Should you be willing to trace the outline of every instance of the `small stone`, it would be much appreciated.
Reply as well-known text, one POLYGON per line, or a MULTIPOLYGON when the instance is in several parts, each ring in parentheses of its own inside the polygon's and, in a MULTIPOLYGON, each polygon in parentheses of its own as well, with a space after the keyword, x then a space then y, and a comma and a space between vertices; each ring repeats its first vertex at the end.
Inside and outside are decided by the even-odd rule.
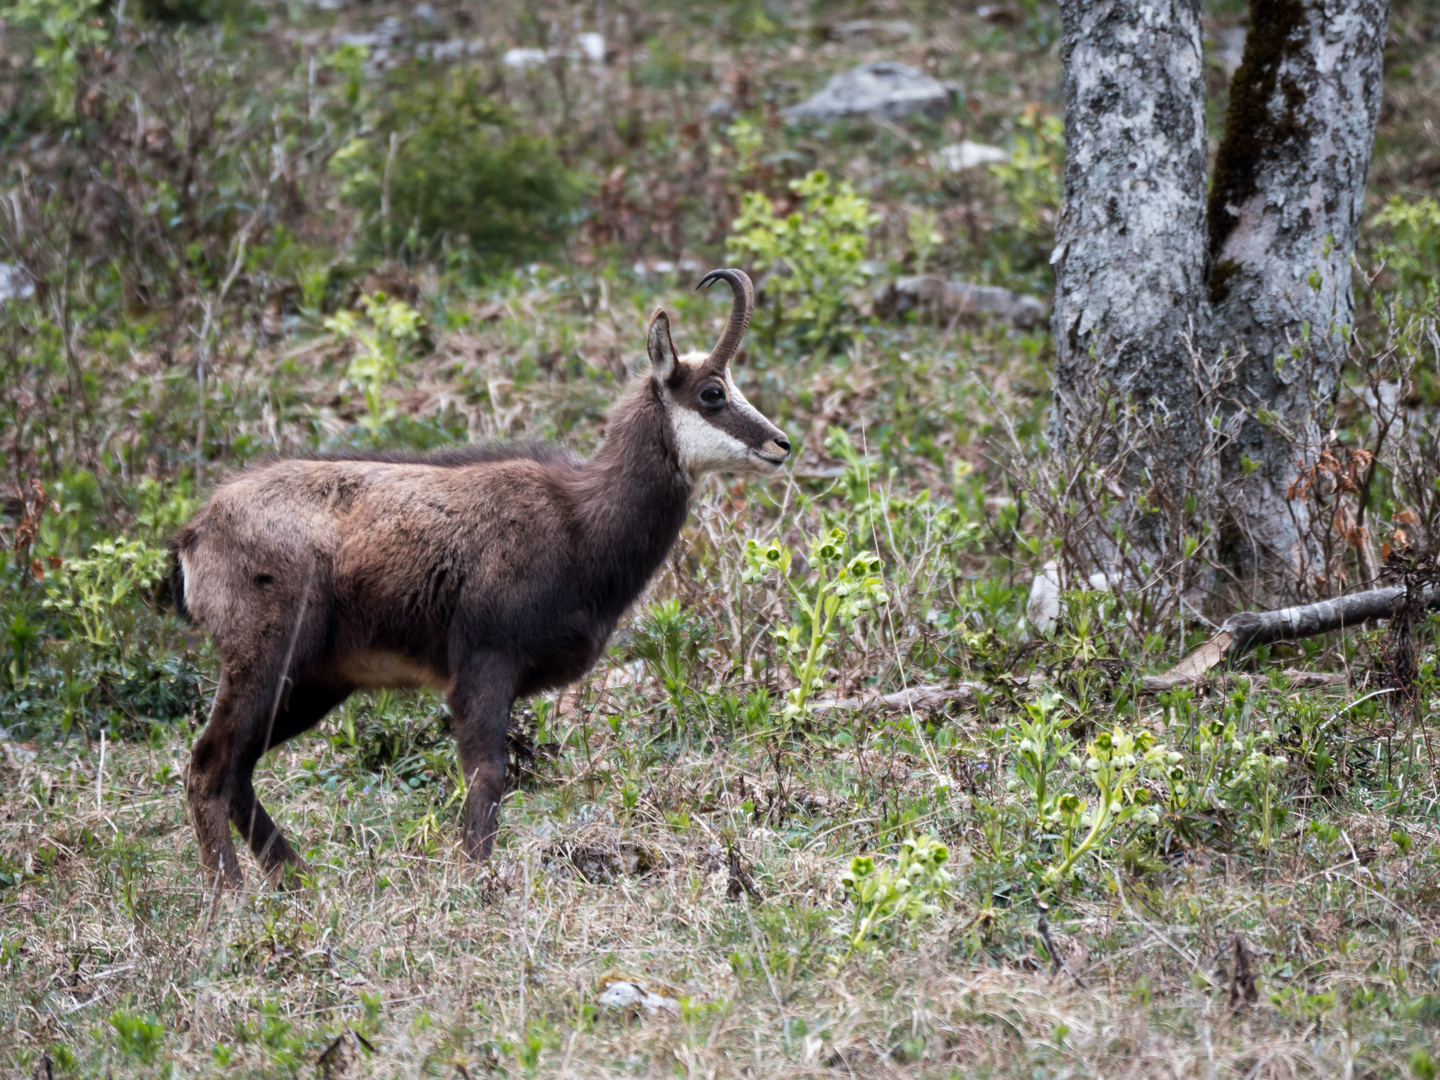
POLYGON ((467 56, 479 56, 483 51, 483 43, 456 38, 434 43, 424 43, 417 47, 417 55, 439 62, 455 61, 467 56))
POLYGON ((34 295, 35 289, 33 280, 23 268, 11 263, 0 263, 0 302, 13 299, 28 299, 34 295))
POLYGON ((632 983, 624 982, 616 982, 608 986, 598 999, 598 1003, 605 1007, 618 1009, 638 1005, 643 999, 644 993, 632 983))
POLYGON ((1000 147, 976 143, 966 139, 959 143, 942 147, 931 156, 931 166, 937 171, 947 171, 958 172, 984 164, 1008 162, 1011 156, 1010 152, 1000 147))
POLYGON ((728 98, 721 96, 712 100, 705 110, 706 117, 713 121, 724 123, 729 123, 735 117, 735 110, 733 104, 728 98))
POLYGON ((1060 586, 1058 564, 1052 560, 1045 563, 1040 574, 1034 577, 1026 611, 1026 618, 1032 628, 1042 635, 1049 635, 1056 625, 1060 612, 1060 586))
POLYGON ((577 41, 580 51, 587 60, 593 63, 603 63, 606 57, 606 43, 603 35, 595 32, 586 32, 578 35, 577 41))
POLYGON ((615 1009, 627 1009, 642 1008, 649 1014, 660 1012, 677 1013, 679 1004, 676 999, 653 991, 641 984, 627 980, 616 980, 611 982, 599 996, 596 1002, 603 1007, 615 1009))
POLYGON ((827 35, 830 39, 844 43, 862 39, 885 43, 890 43, 908 40, 916 36, 918 32, 914 24, 903 20, 883 20, 859 19, 836 24, 828 28, 827 35))
POLYGON ((502 64, 515 70, 526 70, 533 67, 544 65, 548 60, 548 55, 545 50, 534 48, 513 48, 506 51, 502 56, 502 64))
POLYGON ((397 17, 387 16, 373 31, 339 34, 335 40, 337 45, 369 49, 372 53, 371 60, 375 59, 374 53, 391 48, 400 42, 404 36, 404 26, 397 17))
POLYGON ((936 120, 942 119, 951 110, 951 87, 907 65, 885 61, 860 66, 834 75, 823 89, 801 103, 783 110, 782 115, 791 120, 831 121, 847 117, 868 116, 896 122, 918 112, 936 120))
POLYGON ((976 285, 962 281, 950 281, 938 275, 928 274, 897 279, 881 288, 874 296, 874 314, 881 319, 898 317, 914 311, 946 323, 959 320, 988 316, 1004 318, 1014 325, 1025 327, 1040 324, 1048 315, 1048 307, 1041 299, 998 287, 976 285))

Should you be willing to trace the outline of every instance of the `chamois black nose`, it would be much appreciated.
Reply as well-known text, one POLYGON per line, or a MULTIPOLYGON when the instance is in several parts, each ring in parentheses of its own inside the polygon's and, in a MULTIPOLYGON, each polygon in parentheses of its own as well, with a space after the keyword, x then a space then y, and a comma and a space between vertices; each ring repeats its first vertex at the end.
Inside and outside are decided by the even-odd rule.
POLYGON ((778 447, 787 454, 791 451, 791 443, 784 436, 778 436, 773 441, 778 447))

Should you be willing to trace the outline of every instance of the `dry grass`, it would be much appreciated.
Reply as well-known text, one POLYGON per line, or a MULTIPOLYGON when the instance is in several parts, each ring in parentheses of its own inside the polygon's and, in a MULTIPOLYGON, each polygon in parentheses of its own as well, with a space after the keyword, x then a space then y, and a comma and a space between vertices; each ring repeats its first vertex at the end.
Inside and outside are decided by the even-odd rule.
MULTIPOLYGON (((313 860, 314 883, 293 893, 206 894, 176 783, 182 752, 110 745, 99 777, 99 746, 29 753, 12 745, 4 768, 5 820, 0 847, 51 861, 48 871, 5 896, 5 982, 0 1004, 14 1019, 6 1055, 11 1070, 59 1042, 81 1055, 83 1074, 207 1073, 229 1053, 225 1075, 281 1075, 304 1070, 346 1029, 364 1037, 341 1044, 355 1075, 478 1075, 493 1068, 550 1075, 1049 1075, 1298 1076, 1387 1075, 1410 1055, 1409 1039, 1433 1040, 1434 998, 1386 1016, 1364 1004, 1364 993, 1421 995, 1436 958, 1430 859, 1397 857, 1381 822, 1357 814, 1342 820, 1367 865, 1342 848, 1327 867, 1278 851, 1268 866, 1208 852, 1069 904, 1052 928, 1065 968, 1053 976, 1040 957, 1032 915, 1000 908, 982 913, 966 875, 954 906, 911 939, 837 965, 836 927, 849 922, 835 882, 864 819, 833 804, 775 827, 748 824, 739 850, 764 900, 729 900, 720 829, 738 818, 713 797, 680 834, 665 826, 652 788, 628 816, 610 791, 587 796, 587 767, 574 751, 510 805, 496 862, 477 874, 457 860, 450 813, 437 844, 406 840, 440 796, 349 778, 338 795, 312 783, 300 757, 324 745, 313 741, 274 754, 259 787, 313 860), (642 979, 681 1001, 678 1014, 615 1013, 595 1006, 606 977, 642 979), (117 1011, 158 1017, 167 1029, 160 1067, 123 1055, 107 1018, 117 1011), (1233 970, 1237 936, 1264 970, 1258 1002, 1247 1005, 1233 970)), ((670 787, 726 791, 743 771, 731 748, 680 755, 665 772, 670 787)), ((644 722, 633 714, 621 735, 592 736, 595 758, 642 734, 644 722)), ((966 830, 965 798, 932 824, 966 830)), ((317 768, 347 770, 347 759, 320 748, 317 768)))

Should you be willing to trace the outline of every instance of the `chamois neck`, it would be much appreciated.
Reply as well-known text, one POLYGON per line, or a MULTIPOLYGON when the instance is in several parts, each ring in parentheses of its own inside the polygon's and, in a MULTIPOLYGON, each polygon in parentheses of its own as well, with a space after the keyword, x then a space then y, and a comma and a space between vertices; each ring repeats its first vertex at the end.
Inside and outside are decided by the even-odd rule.
POLYGON ((692 485, 680 462, 668 414, 648 378, 616 404, 602 446, 582 468, 576 510, 580 523, 606 606, 628 607, 658 569, 679 535, 688 511, 692 485))

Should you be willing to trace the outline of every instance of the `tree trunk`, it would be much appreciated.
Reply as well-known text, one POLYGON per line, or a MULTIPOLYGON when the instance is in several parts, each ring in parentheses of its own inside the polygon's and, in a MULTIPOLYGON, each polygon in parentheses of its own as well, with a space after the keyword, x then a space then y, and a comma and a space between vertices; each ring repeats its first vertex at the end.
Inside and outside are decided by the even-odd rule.
POLYGON ((1288 497, 1294 480, 1317 458, 1321 435, 1317 417, 1334 395, 1353 309, 1349 259, 1353 251, 1381 97, 1382 52, 1388 24, 1388 0, 1250 0, 1251 23, 1241 64, 1232 79, 1225 131, 1218 153, 1209 204, 1210 301, 1213 308, 1212 347, 1246 350, 1237 375, 1236 406, 1242 412, 1236 439, 1228 445, 1221 464, 1228 487, 1238 495, 1229 538, 1229 562, 1262 597, 1297 595, 1324 585, 1305 501, 1288 497))
POLYGON ((1147 6, 1112 0, 1062 0, 1065 50, 1066 144, 1065 195, 1053 261, 1057 281, 1052 323, 1057 369, 1051 443, 1060 460, 1094 452, 1102 469, 1095 482, 1102 497, 1114 500, 1098 519, 1090 557, 1077 560, 1112 574, 1122 568, 1134 588, 1147 576, 1140 568, 1165 558, 1175 512, 1194 476, 1201 439, 1195 375, 1186 342, 1206 321, 1205 167, 1207 151, 1199 0, 1164 0, 1147 6))

